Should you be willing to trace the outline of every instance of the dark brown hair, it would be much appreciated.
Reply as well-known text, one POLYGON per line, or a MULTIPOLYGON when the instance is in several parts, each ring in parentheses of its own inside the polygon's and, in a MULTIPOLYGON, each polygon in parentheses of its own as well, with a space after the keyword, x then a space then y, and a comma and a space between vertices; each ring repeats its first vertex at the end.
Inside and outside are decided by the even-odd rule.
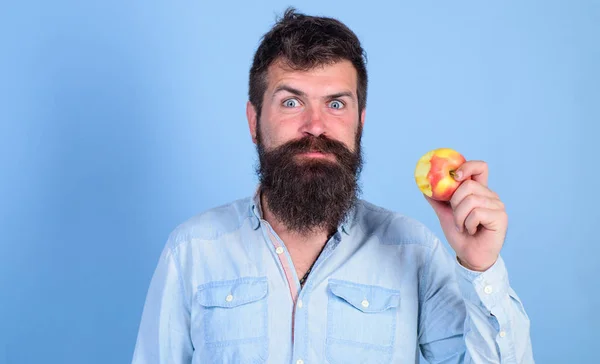
POLYGON ((359 115, 366 106, 368 76, 366 69, 366 54, 362 47, 358 38, 346 25, 333 18, 309 16, 296 12, 295 8, 291 7, 285 11, 284 15, 263 37, 254 57, 249 79, 249 99, 255 108, 258 116, 260 118, 264 94, 267 87, 267 69, 276 60, 280 59, 290 68, 300 70, 307 70, 320 65, 332 64, 344 60, 350 61, 354 66, 357 72, 357 91, 359 115))

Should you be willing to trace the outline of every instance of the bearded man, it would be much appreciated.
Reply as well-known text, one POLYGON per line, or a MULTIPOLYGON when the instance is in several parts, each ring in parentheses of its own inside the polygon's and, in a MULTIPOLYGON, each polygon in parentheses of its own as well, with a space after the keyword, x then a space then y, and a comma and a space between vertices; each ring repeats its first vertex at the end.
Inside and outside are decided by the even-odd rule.
POLYGON ((332 18, 307 16, 290 8, 264 37, 256 52, 249 76, 249 99, 246 110, 250 134, 257 148, 259 185, 251 196, 201 213, 176 228, 170 236, 159 261, 147 295, 134 354, 133 363, 316 363, 419 363, 419 352, 431 363, 533 363, 528 317, 516 293, 511 288, 500 252, 507 229, 507 215, 499 196, 487 187, 488 166, 482 161, 466 161, 454 175, 461 183, 448 204, 426 198, 438 216, 446 238, 456 254, 451 255, 429 229, 407 216, 378 207, 360 198, 359 177, 362 165, 361 136, 365 120, 367 81, 364 52, 356 35, 346 25, 332 18))

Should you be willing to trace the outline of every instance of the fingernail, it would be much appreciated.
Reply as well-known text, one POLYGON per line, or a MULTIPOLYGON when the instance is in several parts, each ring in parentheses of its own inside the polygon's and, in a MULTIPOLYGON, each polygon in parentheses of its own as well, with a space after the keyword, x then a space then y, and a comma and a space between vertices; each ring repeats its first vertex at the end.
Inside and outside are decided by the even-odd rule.
POLYGON ((463 174, 462 171, 456 171, 455 174, 455 179, 459 180, 461 179, 463 174))

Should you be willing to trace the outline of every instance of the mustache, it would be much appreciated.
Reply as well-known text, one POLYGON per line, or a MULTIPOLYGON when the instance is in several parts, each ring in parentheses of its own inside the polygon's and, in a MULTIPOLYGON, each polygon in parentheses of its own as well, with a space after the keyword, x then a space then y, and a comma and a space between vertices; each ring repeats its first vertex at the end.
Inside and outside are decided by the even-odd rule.
POLYGON ((337 156, 344 156, 349 155, 352 153, 344 143, 329 138, 322 135, 317 137, 313 136, 307 136, 300 139, 294 140, 278 147, 274 152, 281 155, 293 155, 301 153, 316 152, 333 154, 337 156))

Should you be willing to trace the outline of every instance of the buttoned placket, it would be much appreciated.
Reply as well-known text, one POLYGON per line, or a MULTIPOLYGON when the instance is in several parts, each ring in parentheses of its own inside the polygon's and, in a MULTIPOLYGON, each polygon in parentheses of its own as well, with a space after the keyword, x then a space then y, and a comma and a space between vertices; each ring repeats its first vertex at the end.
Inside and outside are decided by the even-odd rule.
POLYGON ((315 262, 311 271, 302 288, 290 255, 281 239, 267 221, 262 218, 260 213, 254 209, 260 209, 259 204, 251 206, 253 218, 256 219, 255 229, 260 227, 262 231, 264 239, 269 245, 271 250, 275 253, 274 256, 285 275, 293 306, 292 313, 292 357, 294 362, 303 364, 308 350, 308 344, 306 334, 304 341, 298 341, 296 333, 307 332, 306 326, 308 310, 305 308, 309 298, 311 283, 319 268, 323 263, 331 254, 337 245, 341 242, 342 232, 348 234, 348 228, 345 223, 341 225, 337 232, 327 241, 321 253, 315 262))
POLYGON ((267 221, 257 216, 260 222, 262 232, 266 241, 272 248, 274 256, 285 275, 292 302, 294 306, 292 310, 292 357, 296 363, 304 362, 308 349, 307 344, 306 335, 297 335, 300 333, 306 333, 307 311, 306 304, 310 298, 311 282, 322 264, 332 252, 335 247, 341 240, 341 235, 339 231, 328 240, 313 267, 311 272, 302 288, 290 255, 282 241, 267 221))

